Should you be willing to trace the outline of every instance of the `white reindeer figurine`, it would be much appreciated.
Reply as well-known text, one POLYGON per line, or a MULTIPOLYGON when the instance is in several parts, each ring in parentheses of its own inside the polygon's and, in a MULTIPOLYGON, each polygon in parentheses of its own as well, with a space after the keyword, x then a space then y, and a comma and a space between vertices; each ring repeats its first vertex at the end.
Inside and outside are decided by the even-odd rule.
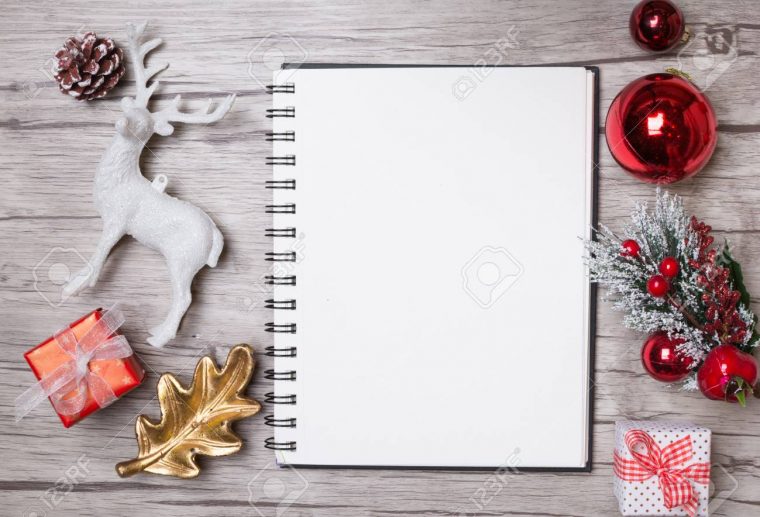
POLYGON ((229 110, 234 100, 234 95, 229 96, 212 112, 210 98, 206 107, 193 114, 182 113, 178 110, 180 95, 176 96, 169 107, 157 112, 149 112, 148 105, 149 99, 160 83, 156 80, 148 87, 148 80, 168 67, 168 63, 146 69, 143 61, 147 54, 161 44, 162 39, 154 39, 141 44, 142 36, 147 23, 136 26, 128 24, 128 51, 136 78, 137 94, 135 98, 124 97, 120 105, 125 115, 116 122, 116 133, 97 169, 94 185, 94 200, 103 222, 102 235, 90 263, 65 285, 64 296, 74 296, 84 289, 95 285, 105 261, 111 250, 125 234, 131 235, 144 245, 163 253, 167 263, 172 287, 172 305, 164 322, 151 330, 148 341, 152 346, 161 347, 174 338, 181 320, 192 301, 191 283, 196 273, 205 265, 215 267, 223 247, 223 236, 209 216, 196 206, 163 193, 167 183, 166 175, 158 175, 152 183, 143 177, 139 165, 140 155, 146 143, 154 133, 168 137, 173 131, 172 122, 209 124, 220 120, 229 110))

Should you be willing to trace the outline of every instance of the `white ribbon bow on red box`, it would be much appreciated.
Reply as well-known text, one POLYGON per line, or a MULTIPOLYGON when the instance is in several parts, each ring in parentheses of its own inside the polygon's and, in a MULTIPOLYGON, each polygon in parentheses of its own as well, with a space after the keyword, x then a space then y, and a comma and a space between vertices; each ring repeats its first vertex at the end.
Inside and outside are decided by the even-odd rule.
POLYGON ((50 398, 57 412, 66 415, 78 414, 83 408, 89 392, 100 408, 107 406, 117 399, 109 384, 89 368, 90 361, 99 360, 123 359, 132 355, 133 350, 124 336, 113 334, 125 321, 124 315, 118 307, 114 306, 105 313, 79 341, 71 328, 66 328, 55 334, 54 340, 61 349, 68 354, 70 359, 17 397, 15 401, 15 418, 17 423, 45 399, 50 398))

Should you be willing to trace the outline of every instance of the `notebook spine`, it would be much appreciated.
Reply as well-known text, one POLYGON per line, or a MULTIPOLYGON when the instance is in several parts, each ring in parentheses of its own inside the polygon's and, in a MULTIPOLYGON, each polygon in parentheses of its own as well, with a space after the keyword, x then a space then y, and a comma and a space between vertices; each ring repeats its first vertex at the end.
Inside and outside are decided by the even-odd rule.
POLYGON ((265 277, 265 284, 273 286, 273 296, 265 301, 265 307, 273 311, 273 320, 265 324, 265 331, 273 334, 274 344, 266 348, 265 356, 274 358, 274 368, 265 371, 265 378, 274 381, 274 391, 265 394, 265 403, 274 405, 274 414, 265 415, 265 424, 273 428, 274 436, 267 437, 264 444, 266 448, 278 451, 296 451, 295 429, 297 424, 296 407, 297 401, 296 384, 298 372, 296 367, 297 347, 294 340, 297 332, 296 312, 297 302, 294 291, 297 281, 295 269, 299 256, 296 250, 297 229, 293 219, 296 212, 296 179, 292 177, 296 164, 296 156, 292 151, 296 136, 294 121, 296 110, 289 101, 295 93, 295 85, 291 83, 268 85, 265 90, 270 94, 275 94, 272 108, 267 110, 267 117, 273 120, 273 130, 266 133, 266 140, 272 143, 273 151, 271 156, 266 157, 266 164, 273 166, 273 179, 266 181, 265 187, 272 191, 273 202, 264 210, 273 217, 272 227, 265 230, 265 237, 273 239, 272 251, 265 254, 265 260, 272 265, 272 275, 265 277))

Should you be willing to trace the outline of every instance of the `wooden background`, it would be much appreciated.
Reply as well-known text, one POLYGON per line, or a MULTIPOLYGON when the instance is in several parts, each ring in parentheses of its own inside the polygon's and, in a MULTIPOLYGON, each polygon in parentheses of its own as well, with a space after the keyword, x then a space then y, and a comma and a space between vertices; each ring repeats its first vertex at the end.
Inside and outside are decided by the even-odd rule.
MULTIPOLYGON (((205 460, 201 477, 187 481, 145 474, 120 480, 113 466, 137 452, 132 428, 137 414, 159 415, 154 386, 160 372, 178 372, 186 382, 199 355, 210 353, 223 360, 231 343, 252 342, 261 362, 249 393, 260 401, 271 386, 262 373, 272 362, 261 353, 272 339, 262 328, 272 316, 260 306, 265 296, 258 284, 268 268, 262 257, 271 244, 262 234, 269 221, 263 209, 270 195, 262 186, 271 171, 263 162, 269 148, 262 136, 270 126, 263 113, 271 100, 259 83, 270 77, 266 62, 433 63, 582 64, 602 67, 602 116, 616 93, 633 78, 681 63, 707 91, 720 121, 719 146, 709 166, 695 178, 671 189, 685 196, 687 207, 713 225, 719 237, 731 238, 751 292, 760 293, 760 168, 759 72, 760 14, 750 0, 683 0, 679 2, 698 37, 685 51, 653 56, 638 49, 629 38, 627 24, 633 1, 397 1, 181 1, 108 3, 80 1, 4 2, 0 10, 0 178, 0 300, 0 430, 0 486, 4 515, 291 515, 295 516, 484 515, 616 515, 611 466, 614 421, 625 418, 684 419, 713 429, 714 515, 747 516, 760 512, 760 404, 743 409, 664 389, 643 373, 637 355, 643 336, 622 329, 619 315, 599 305, 593 473, 576 475, 526 474, 495 478, 492 473, 364 470, 279 470, 262 441, 271 434, 260 415, 236 425, 246 444, 237 456, 205 460), (146 345, 147 329, 161 321, 168 306, 169 283, 162 257, 127 238, 114 250, 97 287, 61 304, 59 282, 93 252, 101 227, 90 197, 94 170, 113 133, 121 96, 134 94, 129 73, 113 97, 83 105, 61 95, 49 78, 50 57, 65 37, 87 28, 123 41, 127 21, 151 20, 150 33, 166 41, 152 59, 172 62, 163 76, 158 105, 180 92, 194 104, 209 95, 237 92, 238 99, 229 116, 214 126, 179 126, 174 137, 154 137, 142 159, 144 175, 168 174, 170 193, 196 204, 211 214, 225 235, 226 245, 218 269, 201 271, 194 285, 195 299, 175 341, 161 351, 146 345), (43 405, 19 425, 12 422, 13 399, 34 379, 21 354, 66 323, 94 307, 122 300, 129 320, 123 329, 149 370, 145 384, 114 405, 65 431, 50 408, 43 405), (494 51, 497 41, 514 33, 520 46, 501 54, 494 51), (251 506, 249 489, 267 496, 251 506)), ((618 229, 635 200, 651 199, 655 190, 624 175, 601 143, 600 219, 618 229)))

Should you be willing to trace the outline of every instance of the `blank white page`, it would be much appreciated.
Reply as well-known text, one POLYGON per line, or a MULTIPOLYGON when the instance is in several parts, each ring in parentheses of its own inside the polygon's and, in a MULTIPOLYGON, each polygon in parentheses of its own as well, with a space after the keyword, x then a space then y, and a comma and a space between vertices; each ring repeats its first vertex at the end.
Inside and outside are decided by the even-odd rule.
POLYGON ((273 228, 296 228, 296 238, 274 238, 276 252, 296 251, 296 263, 274 262, 276 276, 296 276, 296 286, 275 286, 275 300, 296 300, 296 310, 274 310, 277 325, 296 324, 295 333, 275 333, 277 349, 297 348, 296 358, 276 358, 275 370, 295 373, 296 380, 274 382, 277 396, 295 395, 296 404, 273 406, 277 420, 295 418, 296 428, 275 428, 275 442, 294 442, 295 450, 279 453, 279 462, 298 465, 367 466, 490 467, 585 468, 588 459, 589 407, 589 287, 582 258, 592 208, 593 74, 583 68, 492 68, 479 80, 467 68, 353 68, 284 70, 275 74, 275 84, 294 83, 295 93, 275 93, 274 108, 294 107, 294 118, 273 118, 275 132, 294 131, 295 141, 275 141, 273 156, 295 155, 296 166, 274 166, 274 180, 296 179, 296 189, 273 189, 275 205, 295 204, 296 214, 275 214, 273 228), (463 98, 461 80, 466 75, 472 90, 463 98))

